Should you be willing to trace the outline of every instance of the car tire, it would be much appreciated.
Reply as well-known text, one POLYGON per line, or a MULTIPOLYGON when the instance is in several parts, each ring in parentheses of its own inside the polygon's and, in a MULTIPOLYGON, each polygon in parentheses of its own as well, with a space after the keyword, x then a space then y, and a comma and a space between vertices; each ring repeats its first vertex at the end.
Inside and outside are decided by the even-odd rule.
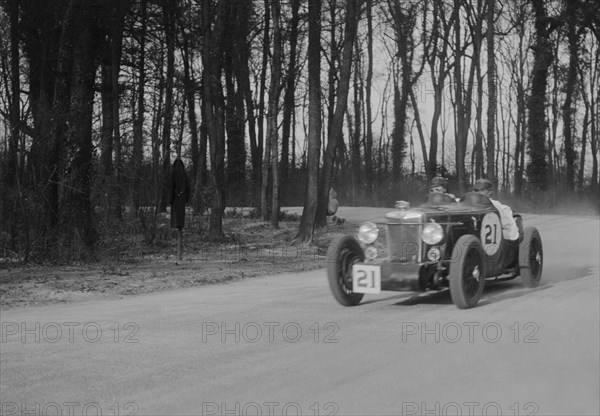
POLYGON ((338 302, 345 306, 355 306, 359 304, 365 294, 352 292, 352 265, 357 262, 364 261, 364 253, 358 242, 352 236, 342 236, 332 241, 327 250, 327 272, 329 285, 333 295, 338 302))
POLYGON ((533 227, 529 227, 524 230, 523 239, 519 246, 519 266, 520 272, 524 285, 529 288, 533 288, 538 286, 540 282, 543 266, 543 248, 540 235, 537 229, 533 227))
POLYGON ((485 254, 480 241, 474 235, 463 235, 457 241, 453 249, 448 279, 449 279, 451 297, 454 303, 458 308, 465 309, 473 307, 477 304, 483 292, 486 275, 486 269, 485 254))

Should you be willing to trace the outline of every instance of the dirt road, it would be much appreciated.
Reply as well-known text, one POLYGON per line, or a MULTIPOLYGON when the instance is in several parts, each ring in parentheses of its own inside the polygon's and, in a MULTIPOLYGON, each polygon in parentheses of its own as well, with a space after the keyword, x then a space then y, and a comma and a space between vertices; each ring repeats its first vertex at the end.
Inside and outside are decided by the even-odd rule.
MULTIPOLYGON (((600 415, 599 283, 600 222, 598 218, 525 215, 525 224, 539 227, 546 255, 541 287, 525 290, 519 279, 487 287, 478 307, 461 311, 452 304, 448 293, 416 297, 394 291, 368 297, 355 309, 339 306, 330 294, 324 271, 256 278, 233 283, 125 298, 1 311, 0 392, 2 415, 46 414, 161 415, 192 414, 217 415, 430 415, 434 414, 463 415, 600 415)), ((341 208, 339 215, 349 220, 381 216, 385 210, 341 208)))

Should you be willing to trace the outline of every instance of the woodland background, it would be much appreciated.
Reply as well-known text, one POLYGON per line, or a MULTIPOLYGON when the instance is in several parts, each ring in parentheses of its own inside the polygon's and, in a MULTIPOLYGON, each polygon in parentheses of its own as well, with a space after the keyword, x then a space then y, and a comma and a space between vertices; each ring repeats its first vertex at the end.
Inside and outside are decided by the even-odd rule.
POLYGON ((342 205, 392 205, 396 199, 421 201, 428 179, 441 174, 450 179, 452 192, 462 194, 477 177, 493 179, 504 197, 548 209, 567 199, 590 204, 598 213, 598 122, 600 114, 600 2, 593 0, 9 0, 0 1, 0 257, 13 255, 24 261, 51 259, 64 246, 78 245, 92 253, 106 232, 118 232, 126 222, 150 230, 168 206, 170 167, 177 156, 183 158, 192 188, 190 206, 195 214, 207 214, 206 238, 222 238, 224 207, 250 206, 277 228, 281 206, 305 206, 295 241, 310 242, 315 228, 325 226, 329 188, 334 187, 342 205))

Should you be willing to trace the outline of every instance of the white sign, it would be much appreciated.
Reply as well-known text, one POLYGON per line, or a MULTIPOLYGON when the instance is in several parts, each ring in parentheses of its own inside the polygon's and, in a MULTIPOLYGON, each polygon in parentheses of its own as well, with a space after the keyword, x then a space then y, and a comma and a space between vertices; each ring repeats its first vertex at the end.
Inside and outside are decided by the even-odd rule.
POLYGON ((380 266, 361 264, 355 264, 352 269, 353 287, 352 291, 356 293, 368 293, 377 294, 381 292, 381 277, 380 266))
POLYGON ((502 227, 499 216, 494 212, 490 212, 485 215, 481 224, 480 239, 486 254, 490 256, 495 254, 498 250, 502 241, 502 227))

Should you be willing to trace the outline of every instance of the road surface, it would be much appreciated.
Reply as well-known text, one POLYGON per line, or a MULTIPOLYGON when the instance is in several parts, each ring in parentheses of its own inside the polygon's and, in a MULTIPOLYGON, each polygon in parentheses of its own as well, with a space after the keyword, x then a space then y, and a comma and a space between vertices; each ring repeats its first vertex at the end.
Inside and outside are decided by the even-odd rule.
MULTIPOLYGON (((421 296, 395 292, 366 296, 360 306, 348 309, 337 304, 330 293, 324 270, 259 278, 218 285, 124 298, 2 311, 0 354, 0 410, 3 415, 47 414, 160 415, 431 415, 435 414, 490 415, 600 415, 599 282, 600 223, 599 218, 525 215, 525 225, 538 226, 544 243, 545 261, 541 286, 535 289, 525 289, 519 280, 487 286, 482 299, 475 309, 459 310, 452 303, 448 292, 421 296)), ((352 221, 383 216, 382 209, 341 208, 338 215, 352 221)))

